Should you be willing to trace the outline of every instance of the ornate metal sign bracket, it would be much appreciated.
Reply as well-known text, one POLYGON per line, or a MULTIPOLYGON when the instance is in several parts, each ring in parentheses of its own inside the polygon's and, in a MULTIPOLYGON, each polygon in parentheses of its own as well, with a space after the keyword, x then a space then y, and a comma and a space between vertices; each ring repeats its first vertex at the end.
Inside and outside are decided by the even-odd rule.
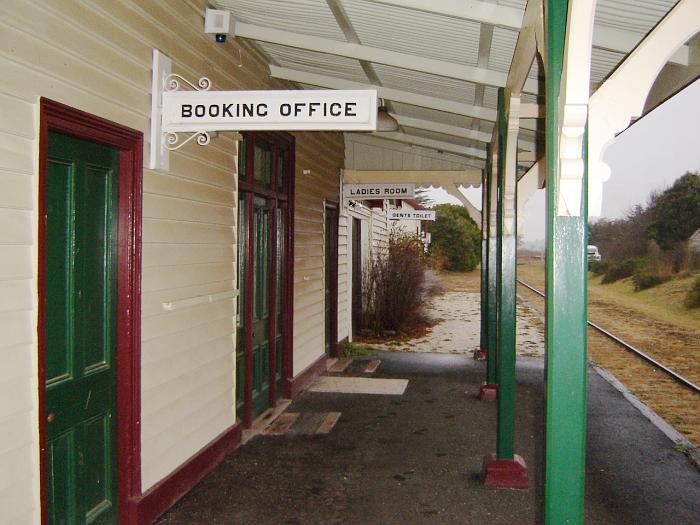
POLYGON ((171 72, 172 66, 172 60, 155 48, 153 54, 151 105, 150 154, 148 165, 149 169, 164 171, 169 171, 169 153, 182 147, 186 144, 193 141, 202 146, 209 144, 213 135, 209 131, 200 130, 187 133, 164 131, 162 127, 162 111, 163 105, 162 94, 166 92, 176 92, 185 87, 192 91, 208 91, 211 87, 211 80, 206 77, 202 77, 194 84, 182 76, 171 72))
MULTIPOLYGON (((163 132, 165 141, 165 147, 170 151, 176 150, 195 139, 199 146, 204 146, 209 144, 211 140, 211 134, 205 130, 200 130, 189 133, 183 140, 178 132, 163 132)), ((165 79, 164 91, 169 92, 179 92, 183 84, 190 87, 194 91, 208 91, 211 86, 210 78, 204 77, 199 78, 196 85, 192 83, 180 75, 171 72, 165 79)))

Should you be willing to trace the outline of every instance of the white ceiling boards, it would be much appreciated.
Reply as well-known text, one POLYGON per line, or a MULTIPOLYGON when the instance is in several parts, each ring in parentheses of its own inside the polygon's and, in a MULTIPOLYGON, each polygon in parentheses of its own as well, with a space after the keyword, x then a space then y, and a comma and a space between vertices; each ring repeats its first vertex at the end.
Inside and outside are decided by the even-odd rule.
MULTIPOLYGON (((392 140, 451 154, 483 164, 483 139, 490 135, 495 117, 495 88, 505 85, 526 6, 525 0, 294 0, 213 0, 217 8, 230 10, 236 23, 235 35, 253 43, 268 60, 272 76, 296 82, 303 88, 352 89, 375 89, 387 104, 389 113, 399 122, 400 128, 392 140), (463 147, 446 149, 445 143, 463 147)), ((598 0, 594 27, 591 81, 596 84, 606 77, 673 5, 676 0, 598 0)), ((525 80, 526 102, 537 102, 539 69, 536 61, 525 80)), ((670 59, 676 63, 688 63, 688 49, 684 46, 670 59)), ((537 127, 534 119, 524 119, 521 129, 534 131, 537 127)), ((535 152, 536 144, 528 138, 518 149, 535 152)), ((381 133, 366 139, 381 141, 381 133)))

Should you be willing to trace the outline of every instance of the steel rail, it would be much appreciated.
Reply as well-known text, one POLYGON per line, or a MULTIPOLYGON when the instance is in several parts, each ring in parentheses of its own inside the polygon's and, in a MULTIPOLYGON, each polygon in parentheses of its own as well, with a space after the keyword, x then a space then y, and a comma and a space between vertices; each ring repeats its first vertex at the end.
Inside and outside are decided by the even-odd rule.
MULTIPOLYGON (((601 333, 617 343, 624 348, 651 364, 657 367, 672 377, 676 381, 697 393, 700 393, 700 387, 671 369, 667 367, 637 348, 631 345, 595 323, 589 320, 587 324, 601 333)), ((544 298, 545 294, 521 280, 517 279, 518 283, 544 298)))

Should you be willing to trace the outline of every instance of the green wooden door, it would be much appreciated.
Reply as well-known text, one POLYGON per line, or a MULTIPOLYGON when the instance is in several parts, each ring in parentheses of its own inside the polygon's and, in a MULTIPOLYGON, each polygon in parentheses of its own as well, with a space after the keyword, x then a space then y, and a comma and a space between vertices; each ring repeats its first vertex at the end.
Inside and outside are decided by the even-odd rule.
POLYGON ((251 140, 247 135, 241 143, 239 149, 238 256, 238 302, 236 375, 237 379, 236 406, 237 413, 247 425, 275 403, 282 394, 284 339, 286 334, 285 265, 288 205, 286 195, 286 174, 291 171, 289 152, 279 148, 269 136, 256 136, 251 140))
POLYGON ((270 407, 270 310, 271 224, 272 212, 266 199, 254 196, 253 226, 254 231, 253 254, 253 317, 252 321, 253 339, 252 351, 253 367, 252 398, 253 402, 253 417, 257 416, 270 407))
POLYGON ((246 283, 247 270, 246 259, 248 248, 248 229, 246 195, 241 193, 238 202, 238 226, 237 253, 238 269, 237 276, 238 284, 237 311, 237 334, 236 357, 236 414, 243 414, 245 402, 245 334, 249 321, 246 314, 245 300, 247 292, 246 283))
POLYGON ((283 338, 285 323, 283 296, 283 279, 285 246, 284 242, 285 222, 285 215, 286 209, 279 207, 275 208, 276 224, 276 239, 272 239, 276 244, 276 252, 275 262, 276 266, 275 277, 275 300, 276 306, 275 310, 276 314, 275 333, 275 378, 276 385, 275 392, 275 397, 279 399, 282 395, 283 346, 283 338))
POLYGON ((47 221, 45 249, 46 256, 45 319, 45 403, 47 418, 47 499, 50 524, 100 524, 117 523, 116 402, 116 257, 119 154, 115 149, 51 132, 48 141, 48 163, 45 197, 47 221))

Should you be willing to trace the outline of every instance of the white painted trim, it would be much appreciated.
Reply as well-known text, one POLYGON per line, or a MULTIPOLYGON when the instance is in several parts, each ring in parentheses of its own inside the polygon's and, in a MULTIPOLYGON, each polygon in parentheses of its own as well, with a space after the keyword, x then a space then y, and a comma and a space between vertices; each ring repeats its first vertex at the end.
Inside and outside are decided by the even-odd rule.
POLYGON ((488 238, 496 238, 498 235, 498 216, 497 212, 498 200, 498 170, 499 148, 499 140, 498 125, 493 127, 493 136, 491 144, 491 171, 487 176, 489 179, 490 197, 488 238))
POLYGON ((503 236, 511 236, 516 235, 516 215, 517 169, 518 155, 517 148, 519 125, 520 96, 510 94, 508 101, 507 108, 506 141, 504 171, 504 193, 502 201, 503 207, 503 236))
MULTIPOLYGON (((597 24, 594 28, 593 35, 593 43, 594 47, 605 50, 627 54, 633 50, 638 43, 642 40, 643 36, 636 32, 601 25, 597 24)), ((670 56, 669 61, 677 65, 686 66, 689 64, 689 49, 687 45, 682 45, 670 56)))
POLYGON ((372 2, 422 11, 430 13, 479 22, 516 30, 520 29, 523 16, 523 10, 477 0, 368 0, 372 2))
POLYGON ((457 198, 462 204, 466 209, 469 215, 474 221, 477 225, 481 225, 482 221, 481 213, 467 198, 460 190, 460 185, 456 183, 451 185, 447 185, 443 186, 443 189, 453 196, 457 198))
POLYGON ((592 39, 596 0, 569 0, 569 7, 564 57, 560 87, 559 106, 559 147, 557 195, 557 216, 580 216, 581 212, 583 181, 585 170, 583 155, 585 146, 583 141, 588 117, 588 107, 590 79, 592 39))
MULTIPOLYGON (((377 91, 378 97, 386 100, 400 102, 412 105, 494 122, 498 119, 496 110, 481 106, 476 106, 459 102, 381 86, 377 85, 347 80, 336 77, 324 75, 270 65, 270 73, 272 77, 310 85, 332 89, 373 89, 377 91)), ((523 122, 521 128, 533 131, 537 129, 535 122, 523 122)))
MULTIPOLYGON (((413 55, 350 42, 340 42, 336 40, 302 34, 240 22, 236 22, 235 29, 235 36, 276 44, 375 63, 452 78, 465 81, 499 87, 506 86, 506 75, 498 71, 434 59, 418 55, 413 55)), ((527 80, 524 89, 531 93, 537 93, 537 80, 527 80)))
POLYGON ((545 107, 546 106, 532 103, 521 103, 520 108, 520 119, 544 119, 546 115, 545 107))
POLYGON ((475 166, 475 164, 480 164, 481 161, 446 152, 440 153, 432 149, 414 145, 387 140, 381 138, 381 134, 373 135, 362 133, 345 133, 344 136, 347 144, 366 146, 385 149, 398 153, 418 156, 432 161, 436 161, 459 165, 468 169, 472 167, 479 170, 482 166, 475 166))
POLYGON ((615 135, 627 128, 632 119, 642 115, 647 97, 659 73, 674 52, 700 30, 700 3, 696 0, 680 0, 590 98, 589 109, 588 158, 588 181, 589 216, 600 216, 602 205, 603 184, 610 178, 611 169, 603 159, 606 148, 615 141, 615 135))
POLYGON ((207 304, 237 297, 239 294, 239 290, 233 290, 224 292, 216 293, 168 302, 161 303, 162 309, 165 311, 174 311, 203 304, 207 304))
MULTIPOLYGON (((484 23, 517 31, 521 29, 525 10, 474 0, 368 0, 372 2, 417 10, 425 12, 484 23)), ((643 34, 633 31, 608 27, 599 24, 595 27, 593 45, 598 48, 626 54, 633 50, 636 44, 643 38, 643 34)), ((673 54, 670 61, 680 65, 688 65, 688 47, 684 45, 673 54)))
POLYGON ((540 159, 534 164, 530 168, 518 181, 517 192, 517 225, 518 231, 522 231, 524 224, 524 207, 537 190, 542 188, 544 184, 545 170, 545 159, 540 159))
MULTIPOLYGON (((519 96, 523 90, 533 92, 527 87, 529 83, 537 84, 536 80, 529 80, 528 77, 537 53, 536 33, 538 26, 543 26, 544 14, 542 0, 529 0, 523 17, 522 26, 519 32, 510 68, 507 77, 506 90, 514 96, 519 96)), ((537 93, 537 86, 533 93, 537 93)))
POLYGON ((413 183, 418 186, 438 186, 459 185, 477 187, 481 182, 482 170, 478 169, 452 171, 428 170, 423 171, 415 170, 355 170, 343 169, 341 177, 345 184, 352 183, 371 183, 375 182, 396 183, 413 183))
POLYGON ((332 89, 376 89, 379 97, 384 99, 466 116, 491 121, 495 121, 497 117, 496 111, 489 108, 466 104, 459 102, 376 85, 352 81, 331 76, 318 74, 270 65, 270 73, 272 77, 332 89))
POLYGON ((398 121, 401 126, 404 126, 463 138, 488 143, 492 137, 488 133, 463 127, 450 125, 428 120, 413 118, 394 113, 389 114, 398 121))
POLYGON ((159 170, 165 172, 169 172, 169 151, 163 138, 162 125, 162 95, 164 91, 167 77, 171 74, 172 64, 172 60, 157 49, 152 49, 152 68, 151 101, 149 158, 147 168, 153 170, 159 170))
POLYGON ((486 159, 486 153, 485 149, 474 148, 437 140, 417 136, 398 132, 379 132, 380 136, 385 139, 408 143, 435 149, 441 151, 447 151, 453 153, 470 157, 474 157, 478 159, 486 159))

